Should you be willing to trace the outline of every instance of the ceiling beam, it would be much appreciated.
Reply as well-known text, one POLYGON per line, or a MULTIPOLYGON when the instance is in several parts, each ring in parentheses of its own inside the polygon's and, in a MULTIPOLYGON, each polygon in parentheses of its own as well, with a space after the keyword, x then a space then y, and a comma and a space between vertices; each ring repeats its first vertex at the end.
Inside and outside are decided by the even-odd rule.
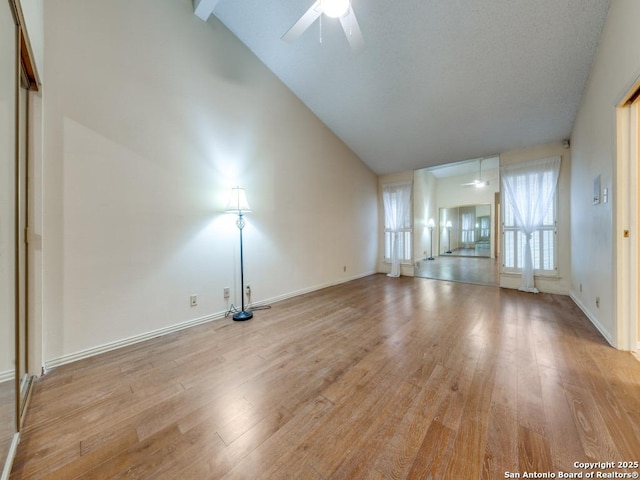
POLYGON ((200 18, 204 21, 207 21, 209 17, 212 13, 218 0, 194 0, 194 14, 200 18))

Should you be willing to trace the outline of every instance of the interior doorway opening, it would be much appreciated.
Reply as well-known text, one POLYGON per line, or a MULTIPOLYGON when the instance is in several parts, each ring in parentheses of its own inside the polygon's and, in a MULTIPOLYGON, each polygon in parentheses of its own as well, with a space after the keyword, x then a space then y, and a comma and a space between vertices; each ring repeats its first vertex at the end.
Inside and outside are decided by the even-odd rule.
POLYGON ((499 231, 497 223, 496 199, 500 198, 499 165, 499 156, 493 156, 422 169, 414 171, 414 275, 426 278, 498 286, 500 282, 500 270, 497 258, 499 231))
POLYGON ((638 239, 640 224, 640 196, 637 191, 640 186, 640 170, 638 165, 640 161, 640 81, 639 79, 617 108, 617 148, 615 202, 616 208, 614 234, 615 232, 616 276, 616 332, 615 337, 616 347, 636 353, 640 353, 640 280, 640 243, 638 239))

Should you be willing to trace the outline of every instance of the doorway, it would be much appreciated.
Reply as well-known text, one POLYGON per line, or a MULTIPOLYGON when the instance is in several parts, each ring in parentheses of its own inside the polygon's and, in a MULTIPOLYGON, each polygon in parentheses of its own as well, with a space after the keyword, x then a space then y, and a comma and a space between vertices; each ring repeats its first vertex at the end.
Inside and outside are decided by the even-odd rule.
POLYGON ((617 107, 617 147, 615 200, 617 205, 615 216, 616 288, 616 333, 615 337, 616 347, 640 354, 640 243, 638 239, 640 224, 640 196, 637 191, 640 186, 640 79, 617 107))
POLYGON ((414 259, 414 275, 425 278, 499 286, 498 236, 496 201, 499 197, 499 156, 471 160, 418 170, 414 172, 414 259))

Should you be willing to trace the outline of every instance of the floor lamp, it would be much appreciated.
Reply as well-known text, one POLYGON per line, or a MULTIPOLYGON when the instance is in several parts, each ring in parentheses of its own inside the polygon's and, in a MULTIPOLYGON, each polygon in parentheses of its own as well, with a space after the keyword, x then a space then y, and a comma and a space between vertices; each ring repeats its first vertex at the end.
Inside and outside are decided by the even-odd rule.
POLYGON ((240 233, 240 256, 241 300, 241 311, 234 314, 233 319, 237 321, 243 321, 251 319, 253 316, 253 312, 245 310, 244 295, 243 253, 243 230, 245 223, 243 216, 243 212, 249 212, 251 211, 247 200, 245 190, 239 186, 233 188, 225 211, 231 213, 236 213, 238 216, 236 223, 240 233))
POLYGON ((451 221, 447 221, 445 225, 445 226, 448 230, 448 250, 444 253, 450 254, 452 253, 451 248, 451 235, 452 225, 451 221))
POLYGON ((433 253, 433 232, 435 225, 434 221, 431 217, 428 222, 428 226, 430 233, 430 256, 426 259, 429 260, 434 260, 433 253))

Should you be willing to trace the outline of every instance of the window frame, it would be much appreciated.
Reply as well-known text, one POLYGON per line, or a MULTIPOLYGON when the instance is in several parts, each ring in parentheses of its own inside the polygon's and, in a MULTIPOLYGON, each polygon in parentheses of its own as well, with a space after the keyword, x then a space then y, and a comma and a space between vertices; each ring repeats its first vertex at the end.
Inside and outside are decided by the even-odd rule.
MULTIPOLYGON (((408 228, 404 228, 400 231, 402 247, 401 250, 403 254, 400 259, 400 263, 405 265, 412 264, 413 260, 413 227, 408 228), (409 251, 409 258, 403 256, 409 251)), ((384 261, 387 263, 391 263, 391 258, 390 254, 391 246, 391 236, 394 233, 389 229, 385 227, 384 232, 384 261)))

